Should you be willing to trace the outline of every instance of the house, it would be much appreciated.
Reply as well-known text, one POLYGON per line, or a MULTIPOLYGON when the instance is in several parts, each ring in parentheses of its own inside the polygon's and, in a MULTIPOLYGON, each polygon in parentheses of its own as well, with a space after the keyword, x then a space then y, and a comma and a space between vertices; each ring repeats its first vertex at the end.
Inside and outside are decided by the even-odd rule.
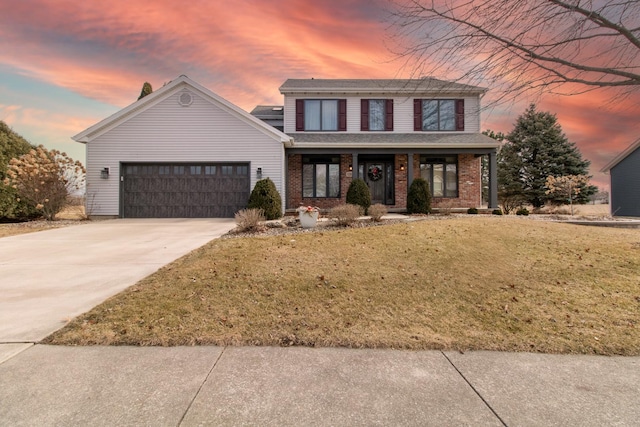
POLYGON ((384 203, 390 211, 406 211, 407 190, 413 179, 423 177, 430 183, 434 207, 460 208, 479 207, 482 203, 481 156, 489 158, 489 208, 497 207, 496 151, 500 143, 480 133, 480 101, 487 89, 433 79, 393 80, 351 80, 289 79, 279 88, 284 97, 284 106, 258 106, 250 114, 185 76, 181 76, 161 88, 73 137, 87 147, 87 213, 92 216, 125 217, 231 217, 246 206, 250 192, 257 180, 269 177, 283 197, 283 208, 294 209, 301 205, 313 205, 326 209, 346 202, 347 189, 354 178, 363 178, 371 190, 373 203, 384 203))
POLYGON ((286 207, 291 209, 301 205, 314 205, 324 209, 345 203, 347 190, 353 178, 362 178, 371 191, 372 202, 386 205, 389 211, 405 211, 408 186, 417 176, 426 179, 433 195, 432 206, 452 208, 480 207, 482 203, 481 156, 489 157, 489 208, 497 208, 496 151, 500 143, 480 133, 480 102, 487 89, 428 78, 407 80, 323 79, 289 79, 279 88, 284 97, 284 132, 292 138, 285 148, 287 177, 286 207))
POLYGON ((610 173, 610 204, 611 214, 615 216, 623 216, 640 217, 640 137, 626 149, 601 169, 601 172, 610 173))
POLYGON ((92 216, 135 218, 143 217, 233 217, 238 210, 245 208, 252 188, 259 179, 269 177, 281 194, 285 194, 285 180, 284 145, 290 138, 279 130, 258 119, 185 76, 181 76, 158 90, 74 136, 73 140, 86 144, 87 213, 92 216))

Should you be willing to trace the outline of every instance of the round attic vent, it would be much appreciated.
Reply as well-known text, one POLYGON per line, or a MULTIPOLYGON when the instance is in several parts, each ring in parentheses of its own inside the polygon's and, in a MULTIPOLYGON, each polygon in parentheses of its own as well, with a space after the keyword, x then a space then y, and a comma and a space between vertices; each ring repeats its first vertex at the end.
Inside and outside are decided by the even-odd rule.
POLYGON ((186 107, 192 104, 193 100, 193 99, 192 95, 188 92, 182 92, 179 97, 179 104, 184 107, 186 107))

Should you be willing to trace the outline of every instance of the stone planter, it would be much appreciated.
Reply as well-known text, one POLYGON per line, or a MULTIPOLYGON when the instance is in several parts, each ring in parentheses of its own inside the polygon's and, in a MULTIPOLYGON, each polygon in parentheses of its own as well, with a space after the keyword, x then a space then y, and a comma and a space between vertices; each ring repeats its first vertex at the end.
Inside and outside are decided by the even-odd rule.
POLYGON ((301 226, 306 229, 315 227, 319 216, 319 212, 318 211, 314 211, 312 212, 299 212, 299 218, 301 226))

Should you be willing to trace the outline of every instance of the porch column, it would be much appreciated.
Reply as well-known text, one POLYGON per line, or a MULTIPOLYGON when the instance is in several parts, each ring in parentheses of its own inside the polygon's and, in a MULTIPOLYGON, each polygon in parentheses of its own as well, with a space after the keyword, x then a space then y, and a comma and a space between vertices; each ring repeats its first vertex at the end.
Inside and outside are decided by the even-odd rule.
POLYGON ((413 165, 414 165, 413 158, 413 154, 414 153, 411 152, 407 153, 407 166, 406 171, 407 169, 407 186, 409 187, 412 183, 414 178, 413 165))
POLYGON ((359 178, 358 173, 359 168, 358 167, 358 154, 356 153, 352 153, 352 179, 356 179, 359 178))
POLYGON ((489 153, 489 177, 488 200, 488 209, 494 209, 498 208, 498 194, 497 171, 497 161, 496 150, 489 153))

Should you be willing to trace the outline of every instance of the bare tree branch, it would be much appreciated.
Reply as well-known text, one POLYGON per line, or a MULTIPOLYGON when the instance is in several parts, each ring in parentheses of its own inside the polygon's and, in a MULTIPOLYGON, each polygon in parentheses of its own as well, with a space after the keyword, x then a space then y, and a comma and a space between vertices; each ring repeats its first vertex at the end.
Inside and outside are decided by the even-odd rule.
POLYGON ((394 54, 401 60, 412 75, 423 75, 491 87, 502 93, 503 98, 509 99, 525 92, 549 92, 570 95, 586 92, 600 88, 618 88, 616 95, 628 95, 640 88, 640 1, 578 0, 388 0, 392 3, 390 31, 394 54))

